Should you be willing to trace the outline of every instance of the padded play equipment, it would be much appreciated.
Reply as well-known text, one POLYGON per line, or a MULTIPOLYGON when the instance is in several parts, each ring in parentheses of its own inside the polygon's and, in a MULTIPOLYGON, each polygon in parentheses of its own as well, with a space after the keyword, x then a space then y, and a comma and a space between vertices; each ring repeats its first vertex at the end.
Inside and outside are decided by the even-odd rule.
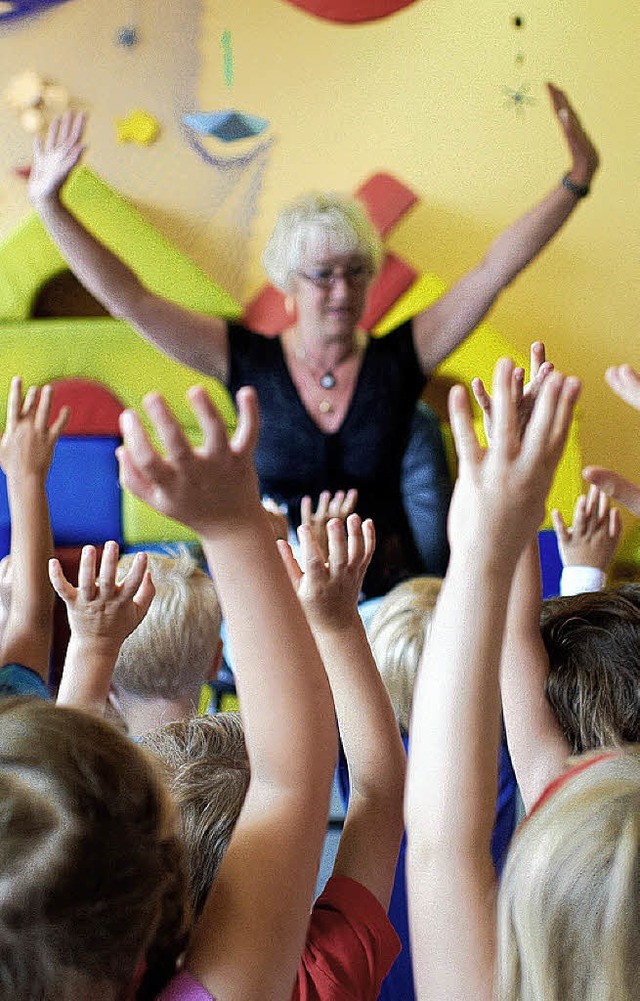
MULTIPOLYGON (((57 406, 67 401, 74 411, 66 435, 79 437, 77 441, 61 441, 55 466, 74 454, 81 469, 93 465, 88 456, 95 451, 96 482, 86 480, 87 492, 100 485, 103 495, 92 502, 76 503, 70 479, 51 470, 55 485, 55 525, 61 528, 60 546, 115 537, 127 545, 192 539, 186 528, 158 515, 119 488, 113 452, 118 436, 117 415, 124 406, 139 409, 145 393, 158 389, 168 400, 193 442, 199 439, 199 428, 184 396, 187 388, 198 381, 207 387, 230 430, 235 424, 235 410, 225 389, 217 382, 174 362, 139 337, 128 324, 108 318, 30 319, 31 307, 43 285, 67 268, 36 214, 31 212, 0 246, 0 321, 6 382, 0 385, 0 414, 5 412, 10 375, 20 374, 27 385, 65 380, 64 395, 56 394, 57 406), (97 539, 78 539, 58 518, 75 510, 96 518, 97 539), (103 481, 110 463, 110 482, 117 490, 103 481), (97 516, 101 505, 105 505, 104 519, 97 516), (117 525, 113 517, 116 505, 120 512, 117 525), (96 437, 105 436, 99 445, 96 437)), ((88 167, 75 171, 65 192, 65 201, 82 222, 131 266, 147 286, 187 307, 231 318, 240 314, 240 307, 88 167)))

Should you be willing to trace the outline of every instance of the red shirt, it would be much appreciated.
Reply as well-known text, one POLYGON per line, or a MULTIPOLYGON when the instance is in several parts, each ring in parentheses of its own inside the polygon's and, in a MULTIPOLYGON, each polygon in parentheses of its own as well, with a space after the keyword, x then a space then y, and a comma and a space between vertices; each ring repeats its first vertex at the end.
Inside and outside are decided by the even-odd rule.
POLYGON ((292 995, 292 1001, 376 1001, 382 982, 400 951, 401 943, 384 909, 374 895, 358 882, 343 876, 332 876, 313 908, 304 952, 299 966, 297 982, 292 995))

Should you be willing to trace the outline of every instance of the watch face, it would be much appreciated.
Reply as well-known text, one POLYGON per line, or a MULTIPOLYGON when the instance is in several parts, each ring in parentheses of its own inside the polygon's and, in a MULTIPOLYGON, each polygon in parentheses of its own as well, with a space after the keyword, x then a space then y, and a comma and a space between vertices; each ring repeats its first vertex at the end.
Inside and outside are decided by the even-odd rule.
POLYGON ((293 5, 309 13, 326 20, 341 23, 360 23, 384 18, 416 2, 416 0, 287 0, 293 5))

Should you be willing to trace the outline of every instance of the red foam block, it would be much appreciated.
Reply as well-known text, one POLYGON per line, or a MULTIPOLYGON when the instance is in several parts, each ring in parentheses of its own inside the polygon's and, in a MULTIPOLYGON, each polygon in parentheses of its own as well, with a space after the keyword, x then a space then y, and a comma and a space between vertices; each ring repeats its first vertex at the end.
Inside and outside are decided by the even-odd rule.
POLYGON ((385 257, 382 268, 369 290, 365 309, 360 325, 366 330, 370 330, 385 316, 401 295, 405 293, 416 279, 417 275, 416 271, 404 261, 389 252, 385 257))
POLYGON ((385 237, 392 228, 409 210, 418 200, 418 196, 403 183, 388 173, 381 172, 374 175, 362 184, 355 192, 355 197, 364 205, 371 220, 381 237, 385 237))

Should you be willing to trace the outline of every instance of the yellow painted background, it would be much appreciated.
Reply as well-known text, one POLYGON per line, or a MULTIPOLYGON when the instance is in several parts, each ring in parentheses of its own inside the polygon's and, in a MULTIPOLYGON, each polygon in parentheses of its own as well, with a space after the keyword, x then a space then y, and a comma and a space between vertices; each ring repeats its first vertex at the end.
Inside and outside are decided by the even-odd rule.
MULTIPOLYGON (((602 165, 592 193, 548 252, 506 293, 491 315, 492 324, 522 353, 533 338, 544 338, 557 365, 582 375, 585 386, 580 416, 584 460, 614 465, 627 475, 640 479, 639 419, 611 395, 601 379, 607 365, 628 361, 640 368, 640 123, 638 114, 640 13, 636 5, 616 0, 573 0, 512 5, 498 0, 479 0, 475 5, 422 0, 385 20, 362 26, 337 26, 312 17, 281 0, 181 0, 180 4, 162 0, 71 0, 37 20, 0 31, 0 91, 13 74, 29 66, 67 86, 91 114, 87 161, 184 251, 239 298, 247 298, 261 283, 259 251, 282 202, 309 188, 352 189, 374 171, 390 170, 420 194, 420 203, 392 235, 391 246, 421 271, 434 272, 449 282, 472 264, 495 234, 558 179, 569 164, 542 86, 548 78, 567 89, 601 149, 602 165), (274 140, 250 240, 239 248, 215 206, 216 175, 183 144, 177 125, 178 111, 232 106, 269 118, 274 140), (116 144, 113 121, 135 107, 147 108, 164 126, 160 141, 147 149, 116 144), (133 15, 143 39, 139 47, 128 52, 113 46, 114 32, 133 15), (220 35, 231 31, 235 75, 232 89, 224 87, 220 35), (524 82, 535 101, 519 116, 506 102, 502 87, 518 88, 524 82), (514 13, 525 18, 521 31, 511 25, 514 13)), ((29 142, 8 110, 0 105, 0 239, 27 211, 23 184, 11 175, 13 166, 29 157, 29 142)), ((210 151, 233 152, 210 141, 210 151)))

